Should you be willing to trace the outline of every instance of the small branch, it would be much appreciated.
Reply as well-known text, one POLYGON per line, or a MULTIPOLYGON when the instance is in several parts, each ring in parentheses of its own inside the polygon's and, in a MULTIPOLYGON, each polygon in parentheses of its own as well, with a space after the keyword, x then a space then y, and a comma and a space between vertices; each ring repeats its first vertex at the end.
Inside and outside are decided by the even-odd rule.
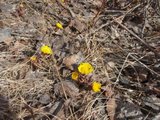
POLYGON ((151 51, 155 53, 156 57, 158 55, 155 49, 153 48, 155 47, 153 47, 148 44, 142 39, 132 31, 127 28, 127 27, 116 20, 114 18, 114 22, 118 24, 124 29, 127 31, 136 38, 138 38, 136 39, 151 51))

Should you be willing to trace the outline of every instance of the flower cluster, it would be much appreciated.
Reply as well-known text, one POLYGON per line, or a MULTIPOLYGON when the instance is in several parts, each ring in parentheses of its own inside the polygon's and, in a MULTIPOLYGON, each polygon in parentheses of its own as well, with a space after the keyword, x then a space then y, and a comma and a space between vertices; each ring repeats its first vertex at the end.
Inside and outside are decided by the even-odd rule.
POLYGON ((71 74, 72 79, 78 81, 79 83, 86 84, 89 86, 91 86, 92 90, 95 92, 100 92, 101 90, 101 83, 93 81, 95 82, 91 83, 90 84, 91 81, 87 79, 87 75, 91 74, 94 70, 93 66, 89 63, 87 62, 83 62, 79 64, 77 69, 79 70, 72 72, 72 76, 71 74))
POLYGON ((50 49, 52 48, 46 45, 44 45, 40 47, 40 52, 42 53, 38 55, 34 55, 30 57, 30 61, 34 64, 36 64, 40 62, 41 61, 40 58, 45 56, 48 55, 52 55, 53 53, 52 49, 50 49))
MULTIPOLYGON (((40 52, 44 55, 52 55, 53 53, 53 52, 51 48, 52 47, 46 46, 48 45, 44 45, 40 47, 40 52)), ((59 29, 63 29, 63 25, 59 22, 58 22, 54 25, 59 29)), ((37 57, 36 56, 32 56, 31 58, 30 56, 30 61, 33 62, 37 61, 37 57)), ((64 2, 64 0, 60 1, 63 2, 64 2)))
MULTIPOLYGON (((93 74, 90 74, 94 71, 94 67, 89 63, 87 62, 83 62, 79 64, 77 68, 73 73, 72 71, 71 78, 74 80, 83 85, 87 85, 90 89, 91 87, 93 91, 96 92, 100 92, 101 90, 101 83, 94 81, 92 81, 90 76, 93 74)), ((40 47, 40 48, 41 55, 39 56, 52 55, 53 53, 52 48, 46 45, 44 45, 40 47)), ((36 64, 37 62, 37 56, 33 55, 35 56, 30 57, 31 62, 36 64)), ((62 29, 63 29, 63 26, 59 23, 56 24, 57 28, 62 29)))
POLYGON ((72 75, 71 76, 73 80, 77 80, 79 76, 79 74, 83 75, 87 75, 93 72, 94 68, 93 67, 90 63, 85 62, 81 62, 83 63, 80 63, 78 67, 78 71, 72 72, 72 75))

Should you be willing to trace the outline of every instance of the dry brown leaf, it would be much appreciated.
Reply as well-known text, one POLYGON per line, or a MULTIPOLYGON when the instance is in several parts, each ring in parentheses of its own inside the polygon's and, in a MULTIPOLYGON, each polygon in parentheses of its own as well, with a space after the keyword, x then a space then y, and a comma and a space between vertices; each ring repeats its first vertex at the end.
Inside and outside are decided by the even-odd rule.
POLYGON ((81 32, 79 33, 83 32, 86 27, 86 24, 82 21, 78 19, 73 19, 75 20, 71 20, 69 25, 67 25, 69 26, 64 29, 69 33, 74 33, 81 32))
POLYGON ((117 106, 116 101, 113 90, 112 89, 110 86, 107 86, 107 89, 105 93, 106 97, 109 98, 109 99, 106 104, 107 108, 106 106, 107 113, 108 111, 108 115, 110 119, 110 120, 114 120, 115 116, 116 108, 117 106))
MULTIPOLYGON (((10 45, 10 44, 13 40, 13 37, 11 35, 11 29, 7 28, 3 28, 5 29, 0 29, 0 34, 1 38, 0 36, 0 42, 4 42, 5 44, 10 45)), ((1 23, 0 22, 0 24, 1 24, 1 23)))
POLYGON ((79 20, 75 19, 72 24, 74 28, 75 27, 79 32, 82 32, 85 28, 85 24, 83 23, 79 20))
POLYGON ((107 63, 107 67, 106 68, 108 72, 112 72, 115 67, 115 63, 111 61, 107 63))
POLYGON ((69 69, 73 70, 73 65, 76 64, 77 64, 83 60, 83 58, 81 54, 82 53, 77 53, 79 54, 70 55, 72 56, 66 57, 64 58, 63 62, 69 69))
POLYGON ((55 93, 61 95, 59 96, 64 96, 64 94, 65 94, 70 97, 73 98, 79 95, 79 89, 78 88, 73 82, 69 81, 62 81, 62 82, 55 84, 54 89, 55 93))

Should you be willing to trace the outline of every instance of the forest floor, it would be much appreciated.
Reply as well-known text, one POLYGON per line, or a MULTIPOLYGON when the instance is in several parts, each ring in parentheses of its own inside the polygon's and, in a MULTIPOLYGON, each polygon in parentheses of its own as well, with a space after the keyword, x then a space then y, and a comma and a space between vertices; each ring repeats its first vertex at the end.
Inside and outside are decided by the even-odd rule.
POLYGON ((0 120, 160 120, 160 4, 159 0, 0 0, 0 120), (76 80, 72 80, 72 74, 82 62, 87 62, 91 64, 94 69, 93 73, 86 75, 82 75, 76 80), (87 84, 95 81, 101 84, 101 91, 95 92, 87 84), (49 55, 43 54, 40 49, 44 44, 52 48, 53 54, 49 55), (57 22, 61 24, 63 28, 56 27, 57 22), (34 60, 32 56, 36 57, 34 60))

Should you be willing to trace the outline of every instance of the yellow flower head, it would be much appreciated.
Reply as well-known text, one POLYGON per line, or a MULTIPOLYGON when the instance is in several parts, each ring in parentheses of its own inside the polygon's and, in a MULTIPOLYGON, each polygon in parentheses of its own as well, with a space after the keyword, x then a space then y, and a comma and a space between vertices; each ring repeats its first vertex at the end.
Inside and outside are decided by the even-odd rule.
POLYGON ((78 70, 81 74, 85 74, 86 75, 91 73, 91 71, 92 73, 94 69, 93 66, 89 63, 82 63, 78 66, 78 70))
POLYGON ((48 45, 43 45, 40 49, 41 52, 45 54, 51 55, 53 52, 51 48, 52 47, 46 46, 48 45))
POLYGON ((61 23, 59 22, 57 22, 56 25, 57 28, 62 29, 63 29, 63 27, 61 23))
POLYGON ((79 75, 78 76, 78 72, 72 72, 72 75, 71 76, 73 80, 77 80, 79 75))
POLYGON ((30 58, 31 61, 36 61, 37 59, 37 57, 35 56, 33 56, 31 57, 30 58))
POLYGON ((66 0, 62 0, 60 1, 64 3, 65 1, 66 0))
POLYGON ((92 85, 92 90, 95 92, 100 92, 101 90, 101 83, 97 82, 93 82, 92 85))

